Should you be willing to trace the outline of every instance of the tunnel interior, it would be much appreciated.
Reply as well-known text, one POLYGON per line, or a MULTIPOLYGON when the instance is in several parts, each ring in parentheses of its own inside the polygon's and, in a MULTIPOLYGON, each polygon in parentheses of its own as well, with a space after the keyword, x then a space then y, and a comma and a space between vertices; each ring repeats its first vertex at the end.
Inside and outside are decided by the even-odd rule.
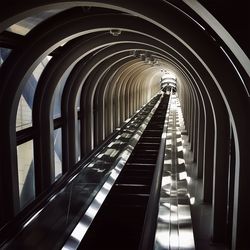
POLYGON ((187 140, 190 146, 192 169, 195 179, 201 183, 201 205, 210 206, 211 215, 209 218, 211 225, 209 232, 213 244, 234 249, 246 249, 249 244, 245 233, 249 227, 249 217, 250 201, 247 195, 249 174, 249 88, 250 64, 245 45, 240 47, 235 39, 202 4, 203 1, 147 1, 143 2, 126 0, 74 1, 19 1, 11 0, 13 8, 4 0, 0 12, 0 106, 1 112, 0 179, 1 225, 3 238, 14 228, 14 230, 44 202, 52 190, 57 190, 67 176, 97 148, 124 125, 133 116, 163 90, 169 93, 173 91, 177 93, 185 120, 187 140))

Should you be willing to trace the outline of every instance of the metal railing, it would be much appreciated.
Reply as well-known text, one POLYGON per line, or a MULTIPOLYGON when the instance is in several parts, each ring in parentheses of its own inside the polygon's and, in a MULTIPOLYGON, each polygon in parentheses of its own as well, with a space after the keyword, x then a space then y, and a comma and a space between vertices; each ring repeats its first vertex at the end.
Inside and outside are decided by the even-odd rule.
POLYGON ((166 116, 164 124, 163 133, 162 131, 161 141, 154 174, 151 187, 150 194, 146 212, 142 234, 140 242, 139 250, 150 250, 154 249, 155 237, 156 230, 157 226, 158 213, 159 209, 159 204, 161 188, 163 169, 164 163, 167 132, 170 105, 171 101, 172 91, 168 101, 168 107, 166 112, 166 116))

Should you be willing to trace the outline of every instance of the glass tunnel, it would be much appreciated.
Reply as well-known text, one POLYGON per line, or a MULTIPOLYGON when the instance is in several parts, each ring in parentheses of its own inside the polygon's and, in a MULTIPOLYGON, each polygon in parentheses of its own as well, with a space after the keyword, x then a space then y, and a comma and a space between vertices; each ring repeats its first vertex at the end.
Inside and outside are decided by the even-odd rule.
POLYGON ((128 0, 68 1, 57 0, 45 1, 15 0, 7 1, 0 2, 0 106, 1 113, 0 134, 0 249, 131 249, 209 249, 249 249, 248 237, 250 200, 248 196, 248 184, 250 179, 249 128, 250 65, 246 31, 249 25, 245 19, 248 2, 233 6, 223 2, 157 0, 137 1, 128 0), (242 13, 238 29, 229 17, 238 10, 242 13))

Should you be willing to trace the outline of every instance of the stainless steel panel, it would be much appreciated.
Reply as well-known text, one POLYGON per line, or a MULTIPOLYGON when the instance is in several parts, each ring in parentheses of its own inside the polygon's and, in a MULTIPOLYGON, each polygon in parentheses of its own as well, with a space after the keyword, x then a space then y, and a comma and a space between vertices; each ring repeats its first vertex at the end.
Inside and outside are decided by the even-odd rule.
POLYGON ((179 103, 178 97, 172 94, 166 121, 168 127, 166 141, 166 147, 163 173, 161 194, 159 206, 158 221, 155 239, 155 250, 165 250, 169 249, 173 250, 182 249, 188 249, 190 250, 195 249, 190 208, 190 203, 188 191, 188 178, 186 170, 185 162, 183 158, 183 151, 181 131, 184 127, 183 119, 179 103))

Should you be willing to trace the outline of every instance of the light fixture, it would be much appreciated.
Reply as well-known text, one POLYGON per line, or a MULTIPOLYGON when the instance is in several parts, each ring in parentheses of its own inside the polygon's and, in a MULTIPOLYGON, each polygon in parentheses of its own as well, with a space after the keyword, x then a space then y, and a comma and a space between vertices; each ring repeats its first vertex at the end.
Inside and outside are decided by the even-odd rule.
POLYGON ((121 30, 117 29, 111 29, 110 32, 111 35, 115 36, 119 36, 121 34, 121 30))

